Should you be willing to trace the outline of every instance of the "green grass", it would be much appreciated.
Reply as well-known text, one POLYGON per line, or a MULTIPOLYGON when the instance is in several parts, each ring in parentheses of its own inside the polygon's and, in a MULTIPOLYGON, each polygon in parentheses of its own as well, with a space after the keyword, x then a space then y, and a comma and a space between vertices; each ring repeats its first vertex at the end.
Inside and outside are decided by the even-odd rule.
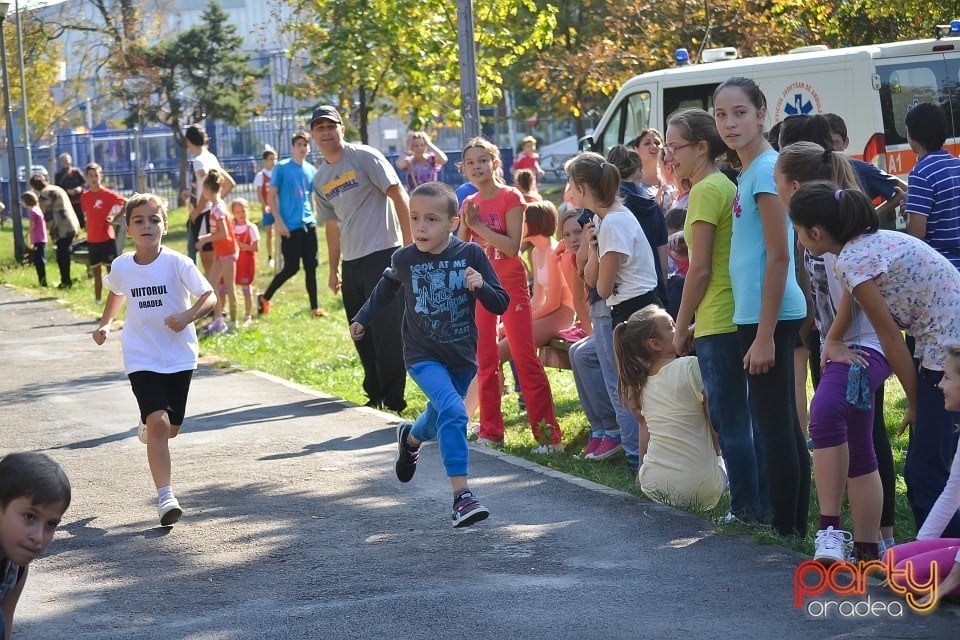
MULTIPOLYGON (((312 318, 300 273, 276 293, 270 315, 247 328, 201 341, 201 356, 218 358, 245 367, 260 370, 359 404, 367 401, 362 391, 362 369, 349 336, 341 301, 324 287, 327 280, 326 251, 321 232, 321 266, 317 277, 321 285, 321 304, 332 316, 321 319, 312 318)), ((569 371, 547 370, 567 452, 544 455, 529 454, 529 449, 535 444, 524 412, 519 410, 515 394, 503 396, 503 410, 506 427, 504 451, 540 464, 640 496, 622 457, 598 463, 574 458, 583 447, 590 432, 569 371)), ((78 314, 95 319, 103 310, 94 304, 92 279, 81 265, 73 263, 74 285, 70 290, 43 289, 38 286, 34 268, 14 265, 12 232, 9 223, 0 233, 0 281, 34 297, 57 297, 78 314)), ((891 376, 886 385, 885 417, 893 448, 898 474, 902 471, 907 439, 895 436, 906 402, 900 384, 891 376)), ((738 525, 722 525, 720 532, 734 534, 750 533, 760 542, 772 542, 810 553, 819 513, 814 490, 810 510, 810 532, 806 541, 785 540, 765 530, 738 525)), ((914 538, 916 531, 906 498, 902 475, 898 475, 896 538, 901 541, 914 538)), ((170 231, 165 242, 176 250, 186 251, 185 210, 179 209, 170 213, 170 231)), ((408 379, 406 418, 414 418, 423 408, 426 400, 416 385, 408 379)), ((725 497, 715 509, 703 512, 690 505, 674 505, 715 521, 729 510, 725 497)), ((273 273, 266 266, 266 252, 261 250, 257 280, 258 291, 264 289, 273 273)), ((49 283, 58 282, 58 270, 51 250, 47 267, 49 283)), ((253 211, 252 220, 259 221, 259 211, 253 211)), ((849 518, 844 516, 844 527, 851 528, 849 518)), ((238 300, 242 310, 242 294, 238 300)))

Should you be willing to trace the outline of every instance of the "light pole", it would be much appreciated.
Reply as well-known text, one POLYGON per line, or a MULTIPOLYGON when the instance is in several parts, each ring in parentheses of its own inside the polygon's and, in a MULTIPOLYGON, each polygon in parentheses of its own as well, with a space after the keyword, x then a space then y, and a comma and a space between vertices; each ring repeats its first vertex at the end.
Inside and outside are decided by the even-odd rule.
POLYGON ((458 0, 457 5, 459 56, 459 66, 461 78, 461 98, 463 142, 480 135, 480 125, 478 95, 476 63, 476 51, 474 37, 474 26, 472 6, 472 0, 458 0))
POLYGON ((10 3, 0 1, 0 65, 2 65, 2 76, 4 92, 4 104, 6 115, 7 143, 7 149, 9 168, 9 187, 11 215, 13 222, 15 257, 18 263, 22 260, 25 253, 19 192, 17 177, 12 108, 10 96, 4 27, 5 19, 10 3))
POLYGON ((16 18, 16 28, 18 47, 18 60, 21 91, 21 98, 23 114, 23 123, 25 154, 25 173, 28 178, 33 173, 32 154, 32 150, 30 136, 30 126, 28 116, 28 106, 24 68, 24 62, 22 36, 22 29, 21 14, 19 8, 19 0, 15 0, 14 3, 16 18))

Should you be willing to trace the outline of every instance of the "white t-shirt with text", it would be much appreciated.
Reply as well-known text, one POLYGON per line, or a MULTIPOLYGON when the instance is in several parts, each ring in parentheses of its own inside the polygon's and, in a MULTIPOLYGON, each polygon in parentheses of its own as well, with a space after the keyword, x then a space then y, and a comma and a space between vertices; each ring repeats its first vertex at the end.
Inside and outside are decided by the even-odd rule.
POLYGON ((213 289, 193 262, 183 255, 166 247, 162 247, 159 256, 149 264, 143 265, 134 262, 134 253, 125 253, 112 263, 111 272, 103 278, 111 293, 126 296, 126 318, 121 335, 121 341, 125 372, 149 371, 159 373, 174 373, 197 368, 198 343, 195 325, 191 322, 181 332, 175 332, 164 324, 165 318, 189 309, 193 304, 191 296, 196 298, 213 289))

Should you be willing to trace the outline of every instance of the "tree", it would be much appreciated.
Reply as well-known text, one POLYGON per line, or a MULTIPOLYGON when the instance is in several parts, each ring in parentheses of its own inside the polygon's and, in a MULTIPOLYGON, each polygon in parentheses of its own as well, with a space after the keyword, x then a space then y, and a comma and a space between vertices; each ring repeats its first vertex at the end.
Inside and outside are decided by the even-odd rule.
POLYGON ((180 150, 180 169, 179 190, 183 191, 187 184, 185 127, 209 118, 235 125, 241 124, 259 112, 261 106, 256 104, 258 80, 264 76, 265 70, 250 67, 250 55, 239 51, 243 41, 235 27, 227 22, 228 16, 215 1, 211 1, 202 15, 201 24, 183 31, 173 39, 148 46, 128 42, 124 51, 123 66, 114 69, 123 80, 117 88, 129 107, 128 126, 150 122, 158 122, 170 128, 180 150))
MULTIPOLYGON (((61 51, 59 44, 34 17, 37 11, 23 9, 21 17, 24 73, 28 107, 27 119, 31 144, 49 128, 56 116, 55 102, 50 89, 57 81, 61 51)), ((19 68, 20 58, 17 51, 16 16, 12 12, 7 15, 3 25, 5 42, 7 47, 7 76, 16 125, 23 131, 24 115, 21 103, 21 88, 19 68)))
MULTIPOLYGON (((303 13, 313 18, 286 27, 296 31, 308 79, 294 89, 296 95, 338 103, 347 113, 356 113, 361 140, 367 142, 367 123, 372 115, 392 112, 406 118, 412 126, 424 126, 431 123, 460 121, 460 103, 456 14, 455 4, 446 0, 425 0, 401 6, 387 0, 302 0, 303 13)), ((526 49, 549 38, 552 30, 554 9, 549 6, 539 11, 534 0, 491 0, 476 6, 476 30, 479 96, 481 103, 494 104, 500 100, 504 69, 513 64, 526 49)))
POLYGON ((789 48, 814 43, 836 44, 835 0, 814 4, 801 0, 681 0, 671 3, 648 0, 617 2, 610 0, 583 0, 562 6, 557 21, 557 29, 550 44, 533 51, 527 56, 520 77, 526 88, 540 96, 543 104, 557 118, 573 117, 578 137, 585 134, 584 115, 604 106, 624 81, 636 74, 672 66, 676 49, 687 48, 694 62, 703 48, 729 46, 739 47, 742 55, 766 55, 786 52, 789 48))

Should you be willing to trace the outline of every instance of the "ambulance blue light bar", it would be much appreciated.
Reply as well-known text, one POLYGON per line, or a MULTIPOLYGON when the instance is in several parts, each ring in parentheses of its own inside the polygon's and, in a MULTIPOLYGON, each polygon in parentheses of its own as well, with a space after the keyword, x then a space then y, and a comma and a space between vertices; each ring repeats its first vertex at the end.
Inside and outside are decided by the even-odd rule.
POLYGON ((934 36, 936 39, 940 39, 944 37, 956 37, 960 36, 960 20, 952 20, 949 24, 943 25, 935 25, 934 30, 934 36))

